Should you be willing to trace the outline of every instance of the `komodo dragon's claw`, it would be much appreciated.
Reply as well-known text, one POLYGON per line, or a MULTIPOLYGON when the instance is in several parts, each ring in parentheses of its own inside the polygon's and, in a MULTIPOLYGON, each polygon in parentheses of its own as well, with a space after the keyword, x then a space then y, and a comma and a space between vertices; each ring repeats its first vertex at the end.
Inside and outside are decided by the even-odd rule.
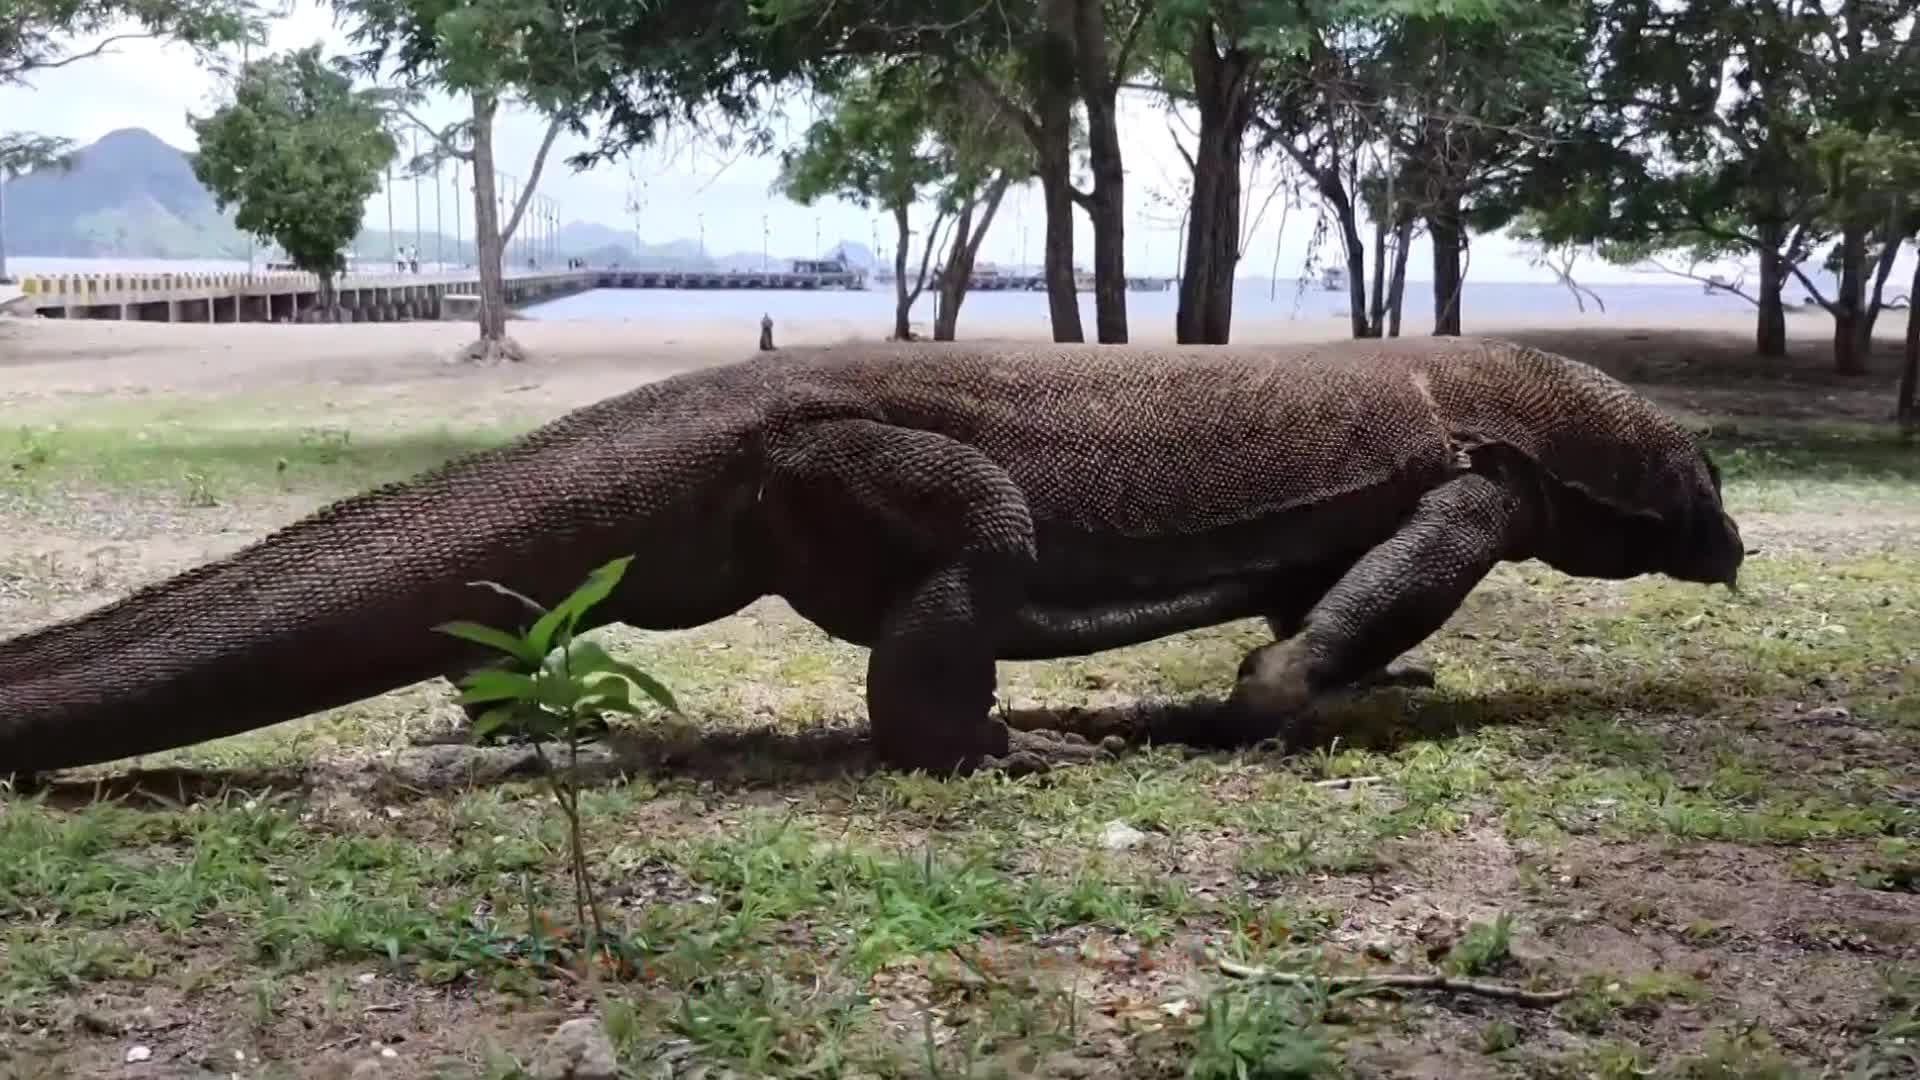
POLYGON ((982 760, 981 768, 1005 772, 1012 777, 1046 772, 1059 765, 1083 765, 1113 759, 1114 755, 1107 747, 1091 743, 1082 736, 1069 732, 1011 730, 1009 734, 1009 751, 1004 755, 990 756, 982 760))

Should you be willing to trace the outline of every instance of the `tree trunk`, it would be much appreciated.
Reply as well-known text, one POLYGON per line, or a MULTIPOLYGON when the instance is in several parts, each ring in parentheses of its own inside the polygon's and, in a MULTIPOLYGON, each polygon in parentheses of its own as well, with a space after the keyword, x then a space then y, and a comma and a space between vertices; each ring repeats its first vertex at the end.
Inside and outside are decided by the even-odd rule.
POLYGON ((329 318, 337 305, 334 271, 326 270, 319 273, 317 305, 324 318, 329 318))
POLYGON ((1094 233, 1095 308, 1097 341, 1104 344, 1123 344, 1128 341, 1126 276, 1125 271, 1125 175, 1117 122, 1117 87, 1109 58, 1105 8, 1101 0, 1075 0, 1074 11, 1076 65, 1086 113, 1090 164, 1093 187, 1085 203, 1094 233))
POLYGON ((970 284, 970 277, 980 248, 1013 178, 1003 172, 990 182, 983 201, 980 219, 976 227, 972 219, 973 205, 965 206, 957 224, 948 262, 948 275, 942 280, 939 292, 939 305, 934 328, 934 339, 940 341, 955 341, 958 314, 970 284))
POLYGON ((504 225, 500 220, 496 192, 493 122, 498 110, 498 97, 488 93, 474 93, 471 161, 473 171, 475 216, 474 227, 475 257, 480 279, 479 339, 466 351, 466 359, 484 362, 526 359, 519 346, 506 337, 507 306, 503 263, 506 247, 522 221, 536 188, 546 159, 562 127, 560 120, 551 120, 522 187, 504 225))
POLYGON ((11 281, 7 268, 6 234, 7 228, 5 190, 12 176, 10 170, 0 169, 0 282, 11 281))
POLYGON ((965 250, 972 230, 974 203, 969 202, 961 206, 955 225, 953 239, 935 293, 936 307, 933 334, 935 340, 953 341, 959 305, 970 283, 972 261, 965 250))
POLYGON ((1073 196, 1069 175, 1064 165, 1057 169, 1044 163, 1040 175, 1042 185, 1046 220, 1044 256, 1044 268, 1053 338, 1057 342, 1084 342, 1084 335, 1074 273, 1073 196))
POLYGON ((1457 194, 1444 197, 1428 218, 1433 255, 1433 292, 1435 308, 1434 336, 1458 336, 1461 332, 1462 255, 1464 231, 1457 194))
POLYGON ((1343 244, 1345 248, 1351 335, 1357 339, 1375 336, 1368 313, 1366 290, 1366 265, 1365 252, 1357 226, 1357 213, 1351 201, 1346 199, 1339 205, 1343 244))
POLYGON ((910 294, 907 281, 907 267, 910 239, 910 225, 907 205, 901 204, 893 208, 897 234, 895 249, 895 310, 892 340, 905 341, 911 339, 910 310, 914 297, 910 294))
POLYGON ((1905 215, 1904 203, 1896 198, 1882 232, 1882 244, 1875 262, 1872 282, 1867 291, 1863 315, 1857 330, 1860 357, 1864 360, 1871 352, 1874 332, 1878 317, 1884 306, 1884 288, 1906 238, 1898 232, 1905 215))
POLYGON ((495 189, 496 184, 494 152, 492 138, 497 99, 488 94, 476 93, 473 97, 473 139, 472 156, 474 192, 476 260, 480 279, 479 331, 481 359, 488 351, 500 348, 505 340, 506 304, 502 264, 503 248, 495 189))
POLYGON ((1904 361, 1897 395, 1896 412, 1904 431, 1913 432, 1920 429, 1920 408, 1916 402, 1917 383, 1920 383, 1920 261, 1916 261, 1909 297, 1908 319, 1904 347, 1904 361))
POLYGON ((1369 287, 1371 293, 1368 300, 1367 337, 1378 338, 1383 335, 1385 322, 1387 263, 1387 239, 1391 231, 1392 224, 1387 215, 1382 214, 1374 226, 1373 251, 1373 273, 1369 287))
POLYGON ((1411 242, 1415 221, 1411 207, 1403 207, 1400 218, 1396 226, 1396 246, 1394 264, 1388 288, 1388 312, 1389 316, 1388 335, 1396 338, 1400 336, 1404 306, 1406 272, 1410 256, 1411 242))
POLYGON ((1760 227, 1758 301, 1758 318, 1756 330, 1756 353, 1764 357, 1784 357, 1787 351, 1784 305, 1782 297, 1787 275, 1781 246, 1784 242, 1783 228, 1776 223, 1763 223, 1760 227))
POLYGON ((1088 199, 1088 211, 1094 234, 1094 260, 1096 338, 1102 344, 1125 344, 1128 340, 1126 304, 1127 294, 1124 253, 1125 216, 1123 204, 1118 197, 1122 180, 1104 184, 1096 182, 1096 190, 1088 199))
POLYGON ((1365 255, 1358 230, 1356 206, 1336 167, 1315 168, 1296 156, 1309 170, 1309 174, 1324 202, 1332 206, 1338 223, 1348 280, 1348 296, 1351 336, 1357 339, 1371 336, 1366 294, 1365 255))
POLYGON ((1836 372, 1843 375, 1856 375, 1865 373, 1867 356, 1859 331, 1864 314, 1862 302, 1865 290, 1865 262, 1866 229, 1851 223, 1842 231, 1839 247, 1840 259, 1840 283, 1831 308, 1834 321, 1833 351, 1836 372))
POLYGON ((1203 21, 1188 51, 1200 117, 1188 218, 1188 230, 1176 317, 1176 340, 1181 343, 1226 344, 1230 339, 1235 271, 1240 254, 1239 241, 1242 191, 1240 170, 1244 136, 1251 114, 1247 88, 1253 62, 1244 50, 1231 49, 1219 54, 1211 22, 1203 21))
POLYGON ((1034 103, 1034 121, 1025 127, 1036 152, 1035 168, 1042 185, 1045 222, 1043 276, 1046 284, 1053 341, 1078 343, 1085 340, 1074 277, 1074 190, 1072 186, 1073 30, 1074 0, 1045 0, 1045 25, 1027 65, 1032 77, 1027 87, 1034 103))

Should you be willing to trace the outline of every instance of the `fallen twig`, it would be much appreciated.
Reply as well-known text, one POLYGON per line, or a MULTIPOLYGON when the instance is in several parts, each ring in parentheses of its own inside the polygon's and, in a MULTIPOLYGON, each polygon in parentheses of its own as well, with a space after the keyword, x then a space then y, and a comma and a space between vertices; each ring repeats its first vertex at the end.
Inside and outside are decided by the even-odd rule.
POLYGON ((1354 990, 1363 993, 1391 990, 1434 990, 1483 996, 1535 1007, 1551 1006, 1575 996, 1575 990, 1532 991, 1504 984, 1456 978, 1441 974, 1402 974, 1335 976, 1321 976, 1275 971, 1219 958, 1216 963, 1223 973, 1237 978, 1294 985, 1323 984, 1334 990, 1354 990))
POLYGON ((1385 781, 1385 777, 1377 775, 1366 775, 1368 776, 1344 777, 1313 782, 1313 786, 1334 789, 1342 789, 1385 781))

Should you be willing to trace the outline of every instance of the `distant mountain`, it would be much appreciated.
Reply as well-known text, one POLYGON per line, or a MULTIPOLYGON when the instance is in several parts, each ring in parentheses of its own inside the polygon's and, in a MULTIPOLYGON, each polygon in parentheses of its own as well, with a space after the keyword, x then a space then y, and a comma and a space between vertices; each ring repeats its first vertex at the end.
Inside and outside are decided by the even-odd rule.
POLYGON ((17 255, 50 257, 245 258, 248 241, 195 178, 185 154, 140 128, 114 131, 78 152, 71 170, 46 169, 17 178, 6 184, 8 250, 17 255))
MULTIPOLYGON (((77 153, 71 170, 40 170, 5 184, 5 251, 16 256, 61 258, 246 259, 249 241, 192 173, 188 155, 140 128, 112 132, 77 153)), ((561 227, 553 241, 559 258, 585 257, 591 265, 684 270, 760 269, 762 253, 704 254, 693 239, 637 244, 632 230, 576 220, 561 227)), ((398 227, 390 235, 375 214, 352 245, 357 263, 384 264, 398 247, 417 247, 421 260, 469 265, 474 256, 470 225, 463 235, 398 227)), ((863 245, 849 241, 840 246, 853 265, 870 268, 873 256, 863 245)), ((775 254, 766 260, 779 269, 798 256, 775 254)), ((526 248, 517 240, 509 262, 521 265, 526 248)), ((279 258, 264 244, 255 253, 260 260, 279 258)))
MULTIPOLYGON (((636 244, 633 233, 594 223, 575 222, 562 226, 556 238, 562 255, 584 257, 590 265, 603 266, 617 264, 624 268, 754 272, 765 268, 786 269, 793 260, 812 256, 789 253, 746 251, 702 255, 697 240, 678 239, 662 243, 636 244)), ((871 269, 875 259, 866 245, 849 240, 828 249, 824 256, 842 254, 853 267, 871 269)))

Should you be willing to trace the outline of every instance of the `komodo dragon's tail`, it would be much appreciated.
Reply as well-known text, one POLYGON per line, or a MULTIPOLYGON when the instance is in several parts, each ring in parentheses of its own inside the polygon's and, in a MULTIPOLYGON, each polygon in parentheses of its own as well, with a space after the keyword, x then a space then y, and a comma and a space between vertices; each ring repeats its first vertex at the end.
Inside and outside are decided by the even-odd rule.
POLYGON ((236 553, 152 585, 85 615, 0 643, 0 777, 101 762, 193 744, 322 711, 459 669, 486 654, 432 628, 454 618, 514 627, 526 622, 526 610, 475 581, 496 581, 549 604, 565 594, 595 565, 636 551, 636 528, 693 479, 682 461, 663 460, 660 438, 633 434, 650 402, 629 396, 576 412, 508 447, 475 454, 423 475, 336 503, 236 553))

